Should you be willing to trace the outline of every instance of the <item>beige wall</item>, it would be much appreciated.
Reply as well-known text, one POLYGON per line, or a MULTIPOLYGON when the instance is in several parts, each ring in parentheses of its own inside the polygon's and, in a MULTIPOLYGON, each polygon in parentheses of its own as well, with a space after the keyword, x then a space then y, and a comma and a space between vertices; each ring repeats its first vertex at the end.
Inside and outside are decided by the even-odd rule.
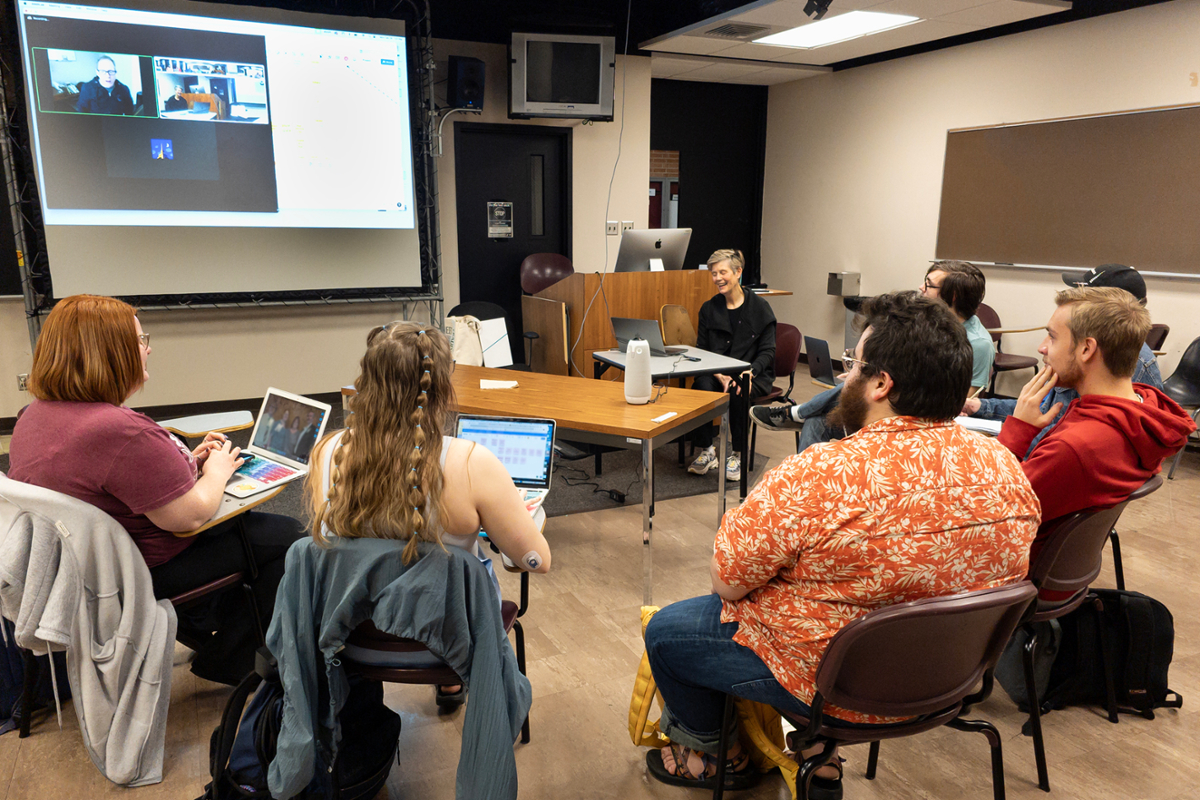
MULTIPOLYGON (((605 220, 633 220, 637 229, 648 227, 648 190, 650 147, 650 58, 617 56, 616 85, 613 122, 584 125, 578 120, 508 120, 506 46, 500 45, 434 40, 438 80, 445 76, 448 55, 478 58, 485 62, 485 97, 483 114, 457 113, 443 126, 443 156, 439 161, 439 200, 444 288, 447 310, 458 302, 459 286, 453 126, 456 121, 483 123, 562 125, 572 127, 572 204, 573 230, 572 261, 577 272, 599 272, 604 268, 606 244, 609 271, 615 261, 619 237, 605 237, 605 220), (609 215, 605 216, 607 192, 621 136, 620 160, 613 184, 609 215), (621 129, 623 68, 626 97, 624 133, 621 129)), ((445 102, 445 83, 436 92, 439 105, 445 102)))
MULTIPOLYGON (((763 276, 774 287, 792 289, 797 295, 772 302, 780 319, 795 323, 804 333, 824 337, 840 353, 845 315, 839 300, 825 296, 828 271, 861 271, 863 295, 917 287, 935 251, 945 142, 947 129, 1200 102, 1200 91, 1191 78, 1198 68, 1195 31, 1200 30, 1200 2, 1177 1, 771 87, 769 99, 763 234, 763 276)), ((1053 309, 1053 292, 1063 286, 1057 274, 987 267, 987 303, 997 309, 1006 327, 1042 326, 1053 309)), ((1148 278, 1149 309, 1155 321, 1171 325, 1166 357, 1159 360, 1164 377, 1171 373, 1188 342, 1200 335, 1200 282, 1148 278)), ((1041 338, 1037 333, 1005 336, 1005 350, 1034 355, 1041 338)), ((1029 372, 998 387, 1015 393, 1029 372)))
MULTIPOLYGON (((402 315, 400 305, 385 303, 277 308, 144 312, 140 319, 152 337, 151 382, 130 402, 136 406, 172 404, 257 397, 270 385, 302 393, 331 392, 354 379, 367 329, 402 315)), ((573 258, 577 271, 599 271, 604 263, 604 245, 610 245, 609 268, 615 259, 617 238, 604 236, 606 190, 616 157, 620 122, 622 64, 628 64, 626 117, 621 158, 613 189, 609 219, 634 220, 637 228, 646 228, 648 212, 650 67, 648 58, 618 58, 615 122, 583 126, 577 121, 544 121, 540 123, 573 126, 573 258)), ((455 221, 453 121, 508 122, 504 46, 440 41, 434 43, 439 80, 444 77, 447 55, 475 56, 487 62, 485 112, 482 116, 456 114, 444 126, 443 158, 439 159, 439 193, 445 297, 448 309, 458 302, 457 231, 455 221)), ((31 355, 21 300, 0 300, 0 417, 13 417, 29 396, 15 390, 17 372, 28 372, 31 355)), ((439 85, 439 102, 444 101, 444 84, 439 85)))

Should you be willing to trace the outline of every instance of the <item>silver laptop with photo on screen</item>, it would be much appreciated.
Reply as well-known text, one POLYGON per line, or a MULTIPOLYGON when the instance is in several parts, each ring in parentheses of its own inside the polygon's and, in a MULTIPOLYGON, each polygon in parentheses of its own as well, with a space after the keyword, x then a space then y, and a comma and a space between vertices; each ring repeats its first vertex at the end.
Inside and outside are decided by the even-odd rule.
POLYGON ((828 344, 825 340, 818 339, 813 337, 805 336, 805 349, 807 354, 810 376, 815 381, 832 388, 836 386, 828 344))
POLYGON ((681 354, 687 351, 687 347, 677 346, 666 347, 663 341, 657 321, 631 318, 623 318, 611 317, 615 337, 618 343, 618 349, 622 352, 626 351, 628 342, 632 339, 642 339, 647 341, 652 356, 662 357, 681 354))
POLYGON ((522 496, 528 510, 532 512, 539 507, 550 490, 556 422, 550 419, 469 415, 459 415, 456 426, 455 438, 468 440, 486 448, 501 461, 522 496))
POLYGON ((251 496, 304 476, 309 470, 309 457, 313 447, 323 435, 332 406, 312 399, 269 387, 264 397, 248 446, 243 452, 255 456, 234 473, 225 487, 225 493, 240 498, 251 496))

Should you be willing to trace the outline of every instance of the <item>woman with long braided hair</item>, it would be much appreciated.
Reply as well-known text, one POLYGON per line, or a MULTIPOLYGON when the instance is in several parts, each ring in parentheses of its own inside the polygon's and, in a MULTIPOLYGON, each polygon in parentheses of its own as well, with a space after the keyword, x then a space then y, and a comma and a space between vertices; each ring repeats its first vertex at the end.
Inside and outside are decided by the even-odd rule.
MULTIPOLYGON (((327 547, 334 537, 394 539, 404 543, 404 561, 415 559, 419 540, 467 549, 490 566, 480 549, 478 531, 485 530, 493 543, 520 568, 535 572, 548 572, 551 558, 548 544, 534 523, 506 469, 491 452, 468 441, 443 435, 457 410, 450 376, 454 367, 447 337, 435 327, 415 322, 396 322, 371 330, 345 428, 328 434, 313 450, 307 486, 315 542, 327 547)), ((462 704, 463 691, 454 687, 438 687, 439 706, 452 707, 462 704)))

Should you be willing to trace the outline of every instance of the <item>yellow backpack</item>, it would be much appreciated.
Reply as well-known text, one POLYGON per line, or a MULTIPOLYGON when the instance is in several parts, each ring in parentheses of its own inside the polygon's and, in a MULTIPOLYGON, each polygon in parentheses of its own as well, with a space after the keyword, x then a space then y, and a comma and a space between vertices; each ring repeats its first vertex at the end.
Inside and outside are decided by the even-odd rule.
MULTIPOLYGON (((777 711, 767 705, 739 698, 735 705, 738 714, 740 738, 743 746, 747 747, 753 763, 763 772, 779 767, 789 787, 793 800, 797 800, 796 779, 798 764, 783 751, 784 741, 781 718, 777 711)), ((669 744, 670 740, 660 731, 658 720, 648 721, 656 697, 661 711, 662 699, 658 693, 647 655, 643 653, 634 685, 629 714, 629 731, 633 745, 660 748, 669 744)), ((641 612, 643 637, 648 621, 659 609, 655 606, 643 606, 641 612)))

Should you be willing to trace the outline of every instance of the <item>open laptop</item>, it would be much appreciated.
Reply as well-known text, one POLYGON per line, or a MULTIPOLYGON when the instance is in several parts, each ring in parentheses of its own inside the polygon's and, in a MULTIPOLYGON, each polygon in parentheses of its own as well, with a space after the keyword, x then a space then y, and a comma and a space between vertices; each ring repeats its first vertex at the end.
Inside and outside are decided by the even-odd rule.
POLYGON ((657 356, 661 357, 681 354, 687 351, 687 347, 677 346, 667 347, 663 342, 658 322, 653 320, 611 317, 615 337, 618 343, 618 349, 622 352, 626 351, 628 342, 632 339, 642 339, 647 341, 652 356, 657 356))
POLYGON ((810 377, 815 381, 828 386, 832 388, 836 386, 828 344, 825 340, 821 340, 805 335, 805 350, 807 355, 810 377))
POLYGON ((331 407, 327 404, 270 387, 266 393, 252 433, 249 446, 243 451, 256 457, 235 471, 225 488, 225 493, 239 498, 251 496, 304 476, 308 471, 309 456, 314 445, 323 435, 331 407))
POLYGON ((523 496, 527 509, 532 512, 541 505, 550 489, 554 448, 555 422, 549 419, 460 415, 457 421, 455 436, 475 443, 486 448, 500 460, 523 496))

